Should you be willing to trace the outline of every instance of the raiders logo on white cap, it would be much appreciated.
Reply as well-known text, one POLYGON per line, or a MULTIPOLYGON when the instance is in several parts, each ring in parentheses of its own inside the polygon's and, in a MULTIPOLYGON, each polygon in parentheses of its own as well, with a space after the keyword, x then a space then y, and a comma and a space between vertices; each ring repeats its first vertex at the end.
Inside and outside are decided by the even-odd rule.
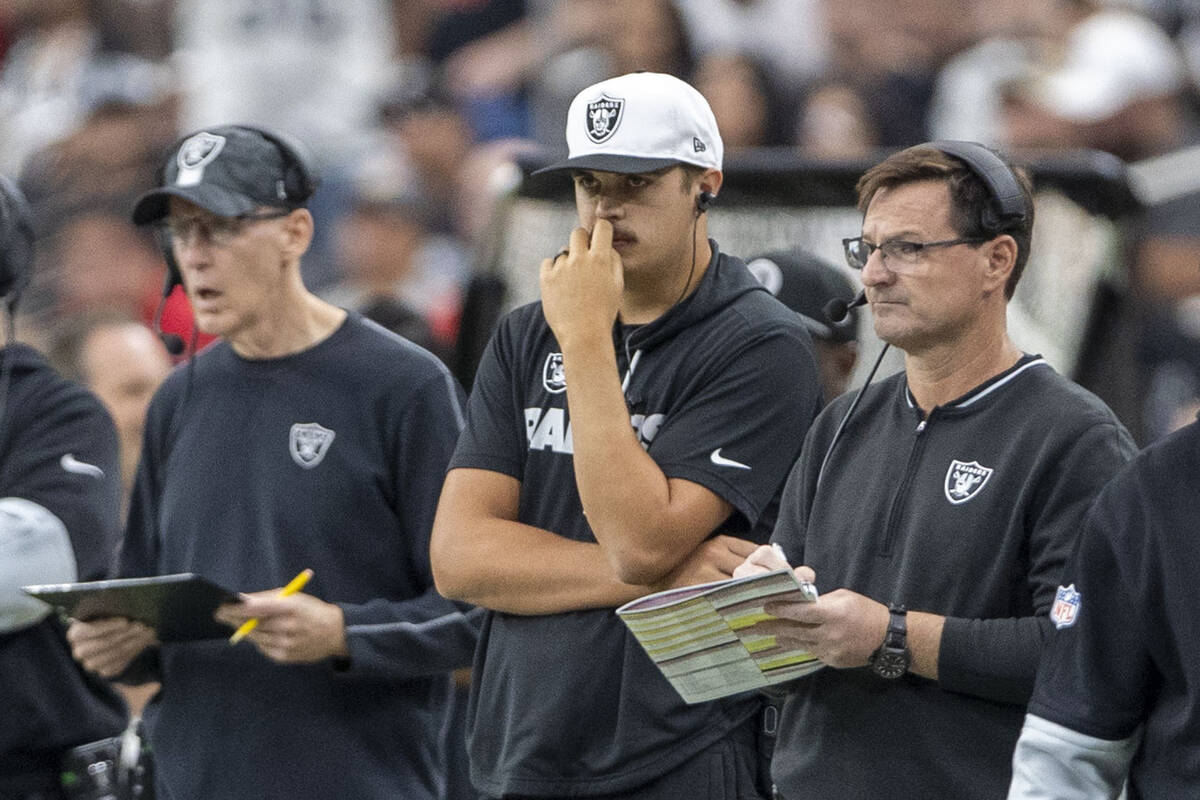
POLYGON ((599 144, 608 140, 616 131, 620 123, 624 106, 624 99, 614 98, 602 94, 600 99, 588 103, 586 109, 587 136, 593 142, 599 144))
POLYGON ((624 173, 650 172, 678 164, 689 164, 708 169, 722 169, 723 148, 715 118, 706 100, 694 87, 671 75, 638 71, 594 84, 577 94, 568 110, 566 132, 569 158, 544 168, 539 172, 574 169, 586 169, 624 173))

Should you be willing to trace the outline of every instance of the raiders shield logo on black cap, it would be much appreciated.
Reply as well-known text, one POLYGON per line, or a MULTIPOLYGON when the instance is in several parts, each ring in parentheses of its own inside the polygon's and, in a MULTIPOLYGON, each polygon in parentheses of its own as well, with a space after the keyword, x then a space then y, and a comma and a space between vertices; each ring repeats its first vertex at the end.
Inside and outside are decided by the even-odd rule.
POLYGON ((205 132, 201 132, 187 139, 181 146, 177 155, 177 163, 179 170, 174 183, 179 186, 195 186, 203 180, 204 167, 220 153, 226 142, 225 137, 205 132))

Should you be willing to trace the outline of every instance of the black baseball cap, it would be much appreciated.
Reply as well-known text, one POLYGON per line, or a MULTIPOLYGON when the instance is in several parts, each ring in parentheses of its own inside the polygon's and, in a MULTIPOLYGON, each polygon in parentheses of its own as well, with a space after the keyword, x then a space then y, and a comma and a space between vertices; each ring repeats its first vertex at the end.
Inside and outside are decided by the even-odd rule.
POLYGON ((852 309, 841 323, 832 323, 823 309, 832 300, 839 299, 848 303, 855 297, 855 289, 850 279, 837 266, 800 247, 787 250, 768 253, 749 260, 747 266, 757 279, 783 303, 798 314, 813 337, 821 340, 838 343, 855 341, 857 329, 855 313, 852 309))
MULTIPOLYGON (((168 215, 170 196, 185 199, 218 216, 236 217, 248 214, 262 207, 296 208, 302 206, 312 191, 306 178, 298 188, 294 175, 289 176, 289 170, 304 172, 304 164, 290 164, 277 137, 251 127, 227 125, 198 131, 184 138, 165 166, 161 186, 141 196, 133 209, 132 218, 135 224, 142 225, 161 220, 168 215)), ((285 147, 294 147, 289 141, 285 147)))

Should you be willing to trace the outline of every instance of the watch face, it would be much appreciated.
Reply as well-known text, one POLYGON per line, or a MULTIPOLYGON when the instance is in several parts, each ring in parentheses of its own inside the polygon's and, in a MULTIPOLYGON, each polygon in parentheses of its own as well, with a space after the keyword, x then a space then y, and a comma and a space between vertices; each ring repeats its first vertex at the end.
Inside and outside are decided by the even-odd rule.
POLYGON ((892 679, 899 678, 907 672, 911 658, 907 652, 901 651, 886 651, 877 653, 872 666, 876 674, 885 679, 892 679))

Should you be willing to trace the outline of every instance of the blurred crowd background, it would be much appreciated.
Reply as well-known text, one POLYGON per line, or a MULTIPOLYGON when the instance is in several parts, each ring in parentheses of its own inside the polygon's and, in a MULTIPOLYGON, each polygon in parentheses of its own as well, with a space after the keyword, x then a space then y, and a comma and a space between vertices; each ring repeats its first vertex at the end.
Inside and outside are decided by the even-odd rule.
MULTIPOLYGON (((725 141, 727 161, 770 147, 817 162, 866 164, 884 150, 937 138, 972 139, 1009 153, 1101 149, 1122 159, 1142 208, 1122 224, 1127 239, 1113 284, 1137 313, 1116 314, 1138 371, 1136 404, 1114 404, 1144 444, 1196 416, 1200 399, 1200 0, 412 0, 0 0, 0 173, 19 177, 39 221, 39 262, 33 286, 22 300, 19 337, 48 350, 70 348, 88 319, 152 321, 165 270, 152 231, 138 231, 127 222, 134 197, 154 184, 156 170, 178 135, 213 123, 246 122, 285 131, 306 143, 324 181, 313 202, 319 236, 303 267, 310 287, 335 303, 361 311, 453 362, 468 288, 495 236, 495 200, 513 182, 513 159, 562 152, 565 110, 573 94, 596 80, 637 69, 669 72, 692 82, 710 101, 725 141)), ((187 336, 189 317, 183 298, 172 299, 163 326, 187 336)))

